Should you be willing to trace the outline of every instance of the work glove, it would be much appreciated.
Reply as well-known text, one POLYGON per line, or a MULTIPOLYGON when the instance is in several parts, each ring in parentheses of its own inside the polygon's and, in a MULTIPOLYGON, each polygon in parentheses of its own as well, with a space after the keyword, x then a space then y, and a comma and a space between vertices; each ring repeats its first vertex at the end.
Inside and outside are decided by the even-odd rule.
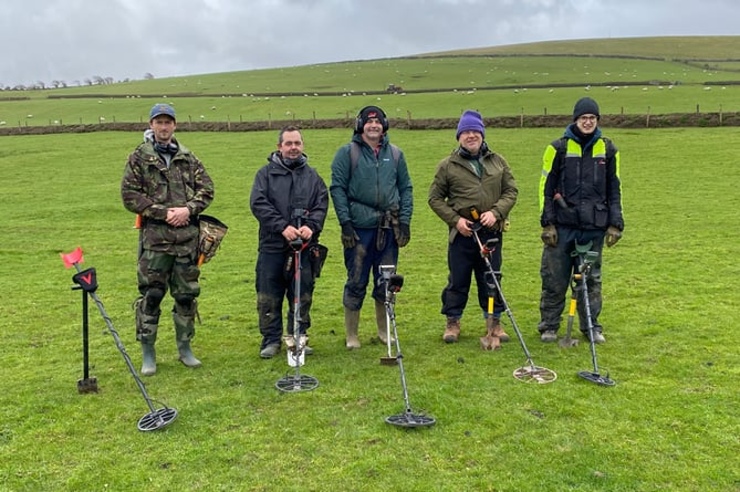
POLYGON ((400 223, 399 226, 399 231, 396 238, 399 247, 405 247, 409 243, 410 239, 410 224, 400 223))
POLYGON ((605 240, 607 247, 611 247, 617 243, 622 237, 622 232, 617 228, 613 226, 609 226, 606 232, 605 240))
POLYGON ((349 221, 341 226, 341 240, 344 248, 350 249, 355 247, 359 238, 352 225, 349 221))
POLYGON ((557 228, 553 225, 548 225, 543 228, 541 235, 541 239, 543 243, 547 246, 552 247, 556 247, 558 242, 557 228))

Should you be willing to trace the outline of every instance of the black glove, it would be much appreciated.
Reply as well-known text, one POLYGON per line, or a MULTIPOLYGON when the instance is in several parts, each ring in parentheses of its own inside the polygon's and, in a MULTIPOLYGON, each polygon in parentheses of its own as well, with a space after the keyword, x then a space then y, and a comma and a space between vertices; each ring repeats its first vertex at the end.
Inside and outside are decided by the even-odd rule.
POLYGON ((553 225, 548 225, 543 228, 541 235, 541 239, 543 243, 547 246, 552 247, 556 247, 558 242, 558 236, 556 227, 553 225))
POLYGON ((359 238, 354 229, 350 221, 341 225, 341 240, 344 248, 350 249, 355 247, 359 238))
POLYGON ((611 247, 617 243, 622 237, 622 232, 617 228, 613 226, 609 226, 606 232, 605 240, 607 247, 611 247))
POLYGON ((410 239, 410 224, 400 223, 399 226, 399 231, 396 239, 399 247, 405 247, 409 243, 410 239))

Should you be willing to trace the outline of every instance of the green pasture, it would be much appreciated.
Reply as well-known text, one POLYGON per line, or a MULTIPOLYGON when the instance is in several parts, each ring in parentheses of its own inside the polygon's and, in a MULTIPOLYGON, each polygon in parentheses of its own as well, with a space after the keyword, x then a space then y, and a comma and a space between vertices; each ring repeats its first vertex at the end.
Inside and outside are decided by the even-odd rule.
POLYGON ((113 98, 0 101, 0 126, 71 125, 119 122, 141 122, 145 128, 150 107, 157 102, 166 101, 174 105, 178 113, 178 122, 181 127, 189 122, 296 121, 308 121, 326 119, 354 119, 360 107, 370 104, 380 105, 391 118, 418 120, 434 118, 457 118, 465 109, 476 108, 487 117, 522 115, 571 115, 573 105, 579 98, 587 95, 596 98, 603 114, 633 114, 646 115, 682 113, 727 113, 740 111, 740 85, 705 88, 698 85, 646 86, 621 86, 615 89, 605 87, 448 91, 441 93, 332 96, 260 97, 238 96, 222 97, 113 98))
POLYGON ((145 122, 152 103, 166 100, 176 105, 180 121, 219 122, 331 119, 354 117, 358 108, 370 103, 381 105, 393 119, 456 118, 465 108, 477 108, 489 116, 570 114, 574 101, 586 94, 596 98, 601 105, 603 114, 658 114, 739 111, 737 55, 740 36, 647 38, 552 42, 477 49, 388 59, 367 60, 120 82, 107 85, 86 85, 85 80, 63 81, 69 87, 56 89, 47 81, 45 90, 3 91, 0 97, 0 127, 51 125, 85 125, 114 122, 145 122), (384 93, 390 83, 402 88, 399 94, 384 93))
POLYGON ((212 74, 205 74, 102 85, 71 87, 28 92, 36 98, 52 95, 96 94, 105 95, 159 95, 187 93, 203 97, 223 94, 244 95, 271 93, 291 93, 297 95, 319 93, 355 94, 368 91, 384 91, 390 83, 412 91, 446 88, 460 90, 501 86, 571 84, 618 84, 655 81, 701 84, 718 80, 740 80, 740 74, 699 68, 675 61, 596 57, 530 56, 490 57, 402 58, 323 64, 212 74))
MULTIPOLYGON (((284 394, 275 389, 275 381, 292 372, 284 356, 260 360, 254 285, 257 225, 247 206, 253 175, 274 147, 277 132, 225 133, 180 133, 181 140, 202 158, 215 182, 216 198, 208 212, 231 226, 218 255, 203 268, 198 331, 193 346, 204 367, 191 371, 177 362, 171 321, 163 315, 158 350, 159 372, 144 382, 151 398, 179 410, 177 421, 163 431, 141 433, 135 424, 149 410, 94 304, 90 305, 91 375, 98 378, 99 394, 78 395, 75 383, 82 377, 80 292, 71 290, 73 270, 65 270, 58 254, 83 247, 86 267, 97 268, 99 294, 137 369, 141 363, 133 325, 137 233, 133 216, 120 205, 119 186, 126 156, 141 139, 139 132, 3 137, 0 158, 6 204, 0 311, 0 491, 254 490, 451 491, 740 491, 737 381, 740 375, 736 332, 740 244, 736 230, 740 174, 736 155, 740 137, 734 129, 604 130, 621 149, 626 229, 622 242, 605 252, 603 322, 608 343, 598 347, 599 367, 618 383, 609 389, 579 379, 576 372, 593 368, 587 343, 568 350, 540 343, 537 335, 540 251, 537 190, 543 146, 560 135, 561 129, 487 129, 487 142, 509 160, 521 191, 504 244, 503 289, 534 362, 557 372, 558 380, 548 385, 524 384, 511 376, 526 360, 516 338, 494 354, 481 351, 477 339, 485 331, 476 307, 468 305, 460 344, 443 344, 439 297, 446 280, 446 228, 425 203, 435 164, 456 145, 453 130, 391 131, 391 139, 405 150, 416 189, 411 244, 401 251, 398 270, 406 278, 395 307, 412 409, 436 417, 435 427, 408 431, 387 425, 384 418, 405 411, 398 369, 378 364, 386 348, 372 340, 374 312, 369 304, 363 311, 360 331, 363 349, 349 353, 344 347, 341 298, 344 279, 338 224, 332 210, 321 239, 331 250, 315 294, 310 341, 316 352, 301 370, 321 383, 312 393, 284 394)), ((306 152, 328 184, 333 151, 350 138, 349 130, 306 130, 306 152)), ((135 101, 137 114, 152 101, 135 101)), ((560 108, 570 112, 575 93, 560 108)), ((615 108, 604 91, 603 105, 615 108)), ((495 114, 494 104, 479 109, 495 114)))

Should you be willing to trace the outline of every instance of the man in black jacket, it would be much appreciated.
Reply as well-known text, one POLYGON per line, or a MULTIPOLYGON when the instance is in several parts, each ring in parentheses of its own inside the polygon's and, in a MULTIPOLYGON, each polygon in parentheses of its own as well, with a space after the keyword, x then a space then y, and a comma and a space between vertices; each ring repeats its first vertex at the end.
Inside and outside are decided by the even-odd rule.
MULTIPOLYGON (((250 203, 251 211, 259 222, 259 241, 255 283, 260 331, 263 337, 260 349, 260 357, 267 359, 275 356, 279 352, 283 333, 282 309, 284 297, 289 300, 288 321, 288 334, 284 339, 289 346, 293 339, 293 327, 294 311, 293 298, 295 289, 292 264, 293 252, 290 243, 299 240, 303 243, 300 274, 300 335, 304 337, 311 323, 309 314, 315 282, 317 263, 310 260, 317 251, 319 235, 323 228, 328 208, 328 191, 324 182, 315 169, 308 165, 308 157, 303 153, 304 145, 300 128, 289 126, 280 131, 276 150, 269 155, 267 164, 258 170, 252 187, 250 203)), ((304 350, 306 354, 312 353, 312 349, 306 345, 304 350)))
MULTIPOLYGON (((565 304, 565 297, 577 257, 572 256, 576 245, 592 244, 590 250, 597 254, 587 281, 595 343, 604 343, 603 327, 597 321, 602 308, 601 279, 602 250, 604 242, 611 248, 621 237, 624 226, 621 201, 620 154, 612 142, 604 137, 598 125, 600 114, 598 105, 592 98, 584 97, 575 104, 572 123, 566 129, 563 137, 549 144, 543 156, 543 169, 540 181, 540 200, 543 249, 541 265, 542 292, 540 305, 541 319, 538 328, 543 342, 557 341, 557 333, 565 304)), ((588 323, 581 291, 577 290, 580 328, 588 339, 588 323)))

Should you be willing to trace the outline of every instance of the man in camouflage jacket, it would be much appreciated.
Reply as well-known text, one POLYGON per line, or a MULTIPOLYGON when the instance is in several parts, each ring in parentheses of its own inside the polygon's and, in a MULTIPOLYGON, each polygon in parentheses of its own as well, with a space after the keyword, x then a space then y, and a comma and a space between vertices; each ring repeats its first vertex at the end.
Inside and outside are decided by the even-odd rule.
POLYGON ((197 263, 199 232, 198 216, 212 203, 214 192, 213 183, 200 160, 173 137, 176 124, 174 108, 166 104, 156 104, 150 112, 150 129, 145 132, 144 141, 130 155, 126 164, 121 186, 121 194, 124 206, 141 218, 137 277, 140 296, 135 302, 136 336, 142 345, 143 362, 141 371, 144 376, 156 373, 155 345, 160 314, 160 305, 168 289, 174 299, 173 317, 180 360, 188 367, 199 367, 202 363, 191 353, 190 342, 195 332, 196 299, 200 292, 198 281, 200 271, 197 263))

